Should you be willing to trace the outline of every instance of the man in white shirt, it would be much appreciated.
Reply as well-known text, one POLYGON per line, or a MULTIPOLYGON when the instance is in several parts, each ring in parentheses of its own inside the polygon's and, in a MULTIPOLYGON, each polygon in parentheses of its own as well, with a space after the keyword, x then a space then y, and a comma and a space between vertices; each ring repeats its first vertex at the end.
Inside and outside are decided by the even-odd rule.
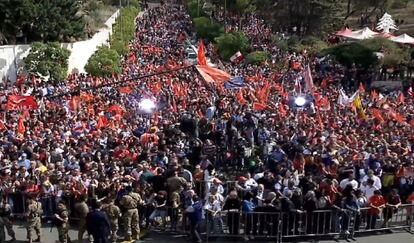
POLYGON ((361 191, 366 197, 368 199, 372 196, 374 195, 374 191, 378 190, 378 188, 374 185, 374 181, 372 179, 368 179, 365 185, 361 185, 360 189, 361 191))
POLYGON ((381 180, 378 176, 374 175, 374 174, 373 170, 368 170, 367 175, 365 175, 362 179, 362 184, 366 183, 368 179, 372 179, 373 180, 373 184, 379 191, 382 187, 382 184, 381 180))
POLYGON ((342 190, 346 188, 348 186, 346 185, 351 185, 354 190, 356 190, 358 187, 358 183, 354 178, 354 177, 353 173, 350 173, 348 177, 349 178, 343 179, 340 183, 340 187, 342 190))

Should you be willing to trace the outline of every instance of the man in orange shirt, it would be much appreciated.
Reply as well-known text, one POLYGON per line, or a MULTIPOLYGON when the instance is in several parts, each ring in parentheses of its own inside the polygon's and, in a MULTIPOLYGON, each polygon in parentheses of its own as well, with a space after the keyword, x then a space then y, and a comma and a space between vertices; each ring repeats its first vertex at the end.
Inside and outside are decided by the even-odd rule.
POLYGON ((381 193, 379 190, 374 191, 374 195, 368 199, 368 204, 370 208, 368 211, 367 218, 367 229, 375 229, 376 223, 378 218, 381 213, 382 209, 386 206, 386 202, 381 193))

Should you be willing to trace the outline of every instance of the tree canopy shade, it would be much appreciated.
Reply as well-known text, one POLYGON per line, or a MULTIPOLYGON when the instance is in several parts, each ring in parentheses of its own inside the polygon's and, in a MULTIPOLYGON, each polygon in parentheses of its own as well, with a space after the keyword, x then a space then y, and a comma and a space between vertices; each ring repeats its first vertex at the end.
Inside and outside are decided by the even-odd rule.
POLYGON ((197 33, 197 37, 200 38, 208 39, 210 41, 214 41, 214 39, 224 33, 224 26, 221 25, 206 17, 199 17, 193 19, 193 22, 197 33))
POLYGON ((7 44, 14 44, 19 37, 29 42, 34 41, 42 41, 46 42, 50 41, 67 42, 84 37, 85 24, 80 6, 80 1, 76 0, 2 0, 0 3, 0 31, 2 34, 0 37, 0 43, 7 44))
POLYGON ((347 43, 335 46, 324 51, 329 54, 335 57, 338 62, 345 66, 350 67, 354 64, 359 65, 365 68, 369 68, 369 67, 378 63, 378 59, 372 50, 359 42, 352 43, 347 43))
POLYGON ((68 69, 68 59, 70 55, 70 51, 66 49, 61 47, 59 43, 55 42, 51 43, 43 43, 37 42, 32 44, 32 47, 27 57, 24 59, 25 67, 29 74, 33 74, 40 75, 46 77, 48 76, 50 81, 61 81, 65 79, 67 75, 68 69))
POLYGON ((109 76, 115 73, 121 73, 121 67, 120 58, 116 50, 111 49, 107 46, 101 46, 89 59, 87 64, 84 69, 90 74, 94 76, 98 76, 102 77, 105 76, 109 76))
POLYGON ((245 54, 250 46, 249 40, 248 39, 243 33, 239 32, 233 32, 231 33, 227 33, 223 34, 215 39, 218 48, 221 56, 223 59, 227 60, 238 51, 243 52, 241 53, 245 54))

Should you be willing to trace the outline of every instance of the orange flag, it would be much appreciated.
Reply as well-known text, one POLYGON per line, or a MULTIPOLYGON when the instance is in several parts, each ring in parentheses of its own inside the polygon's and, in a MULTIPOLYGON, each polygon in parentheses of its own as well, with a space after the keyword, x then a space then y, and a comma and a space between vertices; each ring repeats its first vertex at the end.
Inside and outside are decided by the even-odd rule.
POLYGON ((373 100, 377 100, 379 97, 378 93, 374 90, 372 90, 371 93, 371 99, 373 100))
POLYGON ((359 87, 359 92, 361 93, 365 93, 365 89, 364 85, 360 82, 359 87))
POLYGON ((321 83, 320 87, 323 89, 327 88, 328 84, 327 81, 328 83, 328 78, 324 78, 321 83))
POLYGON ((261 103, 256 102, 254 103, 253 104, 253 109, 257 111, 261 111, 266 109, 267 106, 265 104, 261 104, 261 103))
POLYGON ((205 66, 207 65, 207 62, 205 54, 204 45, 202 39, 200 39, 200 44, 198 50, 198 65, 205 66))
POLYGON ((372 108, 372 113, 373 117, 377 119, 378 121, 383 122, 384 122, 384 118, 382 116, 380 111, 379 110, 379 109, 374 108, 373 110, 372 108))
POLYGON ((86 92, 81 92, 80 95, 80 100, 85 101, 83 102, 88 102, 93 101, 93 95, 86 92))
POLYGON ((401 91, 397 99, 398 103, 399 104, 403 104, 405 100, 405 99, 404 95, 401 91))
POLYGON ((79 102, 79 98, 78 96, 74 96, 70 99, 69 103, 69 107, 71 111, 76 111, 78 110, 79 102))
POLYGON ((247 102, 244 97, 243 94, 242 90, 240 89, 238 93, 237 94, 236 99, 240 105, 245 105, 247 102))
POLYGON ((0 130, 1 132, 6 131, 7 131, 7 127, 4 125, 3 121, 0 120, 0 130))
POLYGON ((122 117, 124 115, 125 111, 126 110, 122 107, 118 105, 113 105, 109 107, 107 111, 107 112, 111 113, 113 112, 117 115, 121 116, 122 117))
POLYGON ((287 113, 287 112, 283 104, 279 104, 278 109, 278 111, 281 118, 286 117, 287 113))
POLYGON ((108 125, 108 121, 106 117, 101 115, 102 116, 99 116, 97 123, 96 128, 100 130, 101 129, 107 126, 108 125))
POLYGON ((119 91, 119 93, 125 94, 129 94, 133 92, 133 90, 128 86, 124 87, 120 87, 118 91, 119 91))

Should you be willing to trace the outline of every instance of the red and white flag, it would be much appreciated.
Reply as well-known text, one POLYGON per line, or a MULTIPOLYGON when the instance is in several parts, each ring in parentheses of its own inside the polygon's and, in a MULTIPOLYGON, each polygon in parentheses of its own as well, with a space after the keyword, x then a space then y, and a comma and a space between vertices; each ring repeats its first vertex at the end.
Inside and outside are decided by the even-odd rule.
POLYGON ((240 51, 236 52, 233 56, 230 57, 230 61, 237 64, 243 61, 244 58, 241 52, 240 51))
POLYGON ((408 95, 414 98, 414 94, 411 86, 408 90, 408 95))
POLYGON ((314 87, 313 79, 311 73, 310 67, 308 64, 307 67, 304 72, 303 75, 305 83, 305 90, 311 93, 313 93, 314 87))

